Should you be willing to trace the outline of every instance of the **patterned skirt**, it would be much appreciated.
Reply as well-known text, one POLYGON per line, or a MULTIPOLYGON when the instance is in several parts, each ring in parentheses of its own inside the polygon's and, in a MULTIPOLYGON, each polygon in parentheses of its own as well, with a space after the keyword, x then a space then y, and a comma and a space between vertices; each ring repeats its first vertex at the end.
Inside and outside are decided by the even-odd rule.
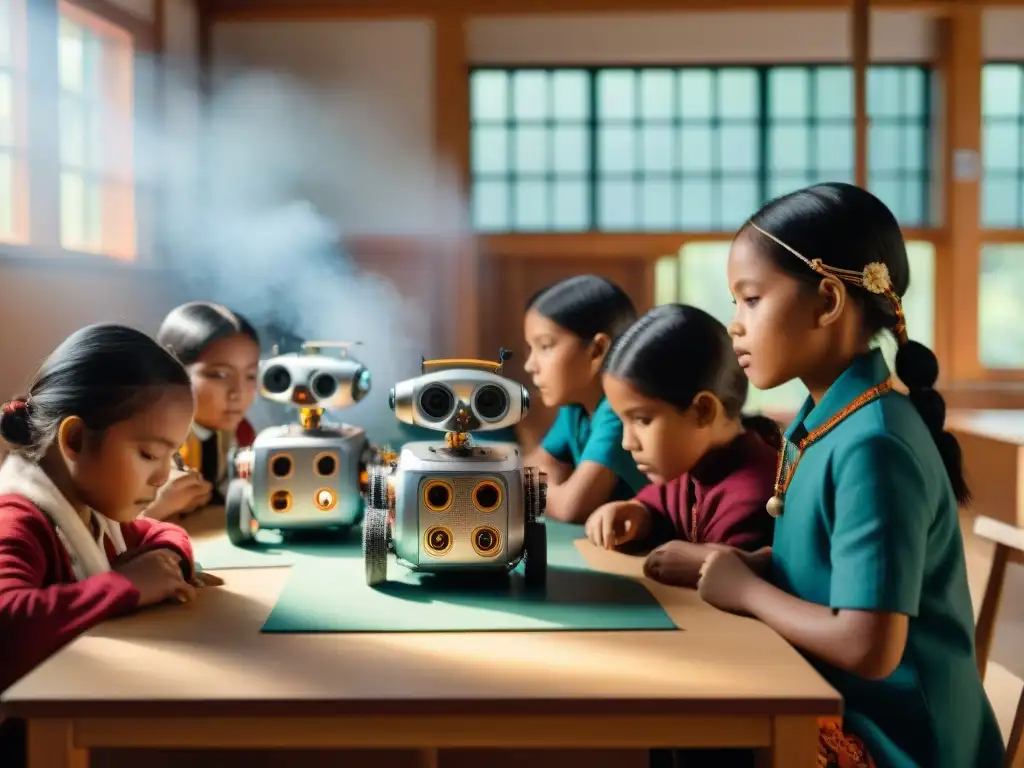
POLYGON ((819 750, 817 762, 818 768, 877 768, 875 763, 861 739, 854 735, 843 731, 839 721, 824 719, 819 722, 819 750))

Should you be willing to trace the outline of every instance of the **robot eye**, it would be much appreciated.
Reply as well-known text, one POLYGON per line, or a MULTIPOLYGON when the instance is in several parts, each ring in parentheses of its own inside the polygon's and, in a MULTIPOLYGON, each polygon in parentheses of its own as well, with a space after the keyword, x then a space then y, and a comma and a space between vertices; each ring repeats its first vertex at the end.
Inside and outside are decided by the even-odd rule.
POLYGON ((337 380, 329 374, 325 373, 318 373, 312 377, 310 384, 311 390, 316 397, 321 400, 325 400, 330 398, 337 392, 338 386, 337 380))
POLYGON ((422 412, 430 419, 440 421, 450 414, 455 405, 455 398, 453 393, 445 386, 438 384, 431 384, 421 392, 419 402, 422 412))
POLYGON ((288 390, 292 382, 292 378, 290 373, 286 367, 282 365, 272 365, 263 373, 263 385, 267 392, 271 394, 281 394, 288 390))
POLYGON ((479 388, 475 394, 474 403, 474 409, 479 417, 485 421, 496 421, 502 418, 508 410, 509 402, 508 396, 504 389, 491 383, 479 388))

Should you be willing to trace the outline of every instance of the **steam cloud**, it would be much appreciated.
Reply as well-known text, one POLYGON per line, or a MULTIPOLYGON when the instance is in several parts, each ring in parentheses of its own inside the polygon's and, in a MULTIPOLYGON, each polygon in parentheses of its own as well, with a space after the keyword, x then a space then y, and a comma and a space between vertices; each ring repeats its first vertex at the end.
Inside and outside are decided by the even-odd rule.
MULTIPOLYGON (((431 310, 402 297, 388 281, 362 271, 340 248, 344 230, 365 224, 352 220, 354 208, 366 212, 366 137, 346 119, 345 113, 359 113, 361 103, 347 94, 345 101, 282 74, 236 70, 220 82, 200 110, 175 109, 192 126, 199 142, 179 136, 182 126, 173 124, 153 131, 136 129, 139 185, 155 178, 167 191, 157 229, 160 250, 183 298, 214 300, 243 314, 266 335, 265 352, 282 336, 302 339, 351 340, 363 342, 349 353, 369 368, 374 386, 364 401, 334 416, 378 431, 395 423, 387 404, 387 392, 395 381, 418 374, 420 354, 433 355, 437 341, 427 337, 431 310), (339 168, 354 167, 353 173, 339 173, 339 168)), ((389 167, 381 170, 392 179, 403 169, 403 138, 395 127, 377 126, 375 158, 387 157, 389 167)), ((431 193, 434 226, 462 236, 465 204, 459 199, 440 200, 431 193)), ((168 103, 195 104, 195 86, 183 72, 164 62, 163 87, 168 103)), ((275 422, 294 416, 278 411, 260 421, 275 422)), ((410 161, 410 175, 424 174, 410 161)), ((268 404, 260 403, 256 411, 268 411, 268 404)), ((393 201, 383 200, 369 204, 385 206, 393 201)))

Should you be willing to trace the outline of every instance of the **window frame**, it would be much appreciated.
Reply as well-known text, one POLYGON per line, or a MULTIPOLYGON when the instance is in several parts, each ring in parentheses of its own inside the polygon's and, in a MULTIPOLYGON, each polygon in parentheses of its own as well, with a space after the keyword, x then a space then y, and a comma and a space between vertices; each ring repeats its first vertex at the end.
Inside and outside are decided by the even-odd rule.
MULTIPOLYGON (((588 235, 616 236, 629 235, 653 235, 677 232, 686 238, 723 235, 733 230, 723 224, 721 229, 602 229, 599 225, 600 188, 605 177, 598 169, 598 137, 603 122, 598 116, 598 73, 610 70, 639 72, 655 70, 672 71, 701 70, 705 71, 754 70, 757 75, 759 106, 755 119, 759 148, 759 167, 755 170, 761 201, 769 199, 772 175, 769 156, 771 127, 774 123, 769 112, 769 71, 780 69, 800 69, 808 71, 829 67, 853 68, 849 61, 837 59, 808 62, 679 63, 601 64, 510 64, 492 63, 469 66, 467 74, 470 93, 476 72, 497 72, 504 73, 540 71, 550 76, 559 71, 585 72, 587 79, 591 111, 586 122, 589 146, 589 166, 584 176, 589 225, 584 229, 562 230, 555 228, 522 229, 514 227, 514 210, 512 202, 518 179, 516 171, 510 169, 501 173, 481 174, 476 171, 471 148, 468 168, 471 224, 477 236, 488 237, 532 236, 557 237, 588 235), (504 181, 508 194, 508 226, 501 229, 477 228, 475 206, 476 183, 480 179, 504 181)), ((917 68, 923 75, 921 128, 924 142, 923 152, 922 221, 908 230, 927 232, 940 228, 933 192, 940 171, 935 162, 936 133, 933 117, 935 102, 932 84, 938 67, 934 61, 901 61, 882 59, 870 62, 870 67, 917 68)), ((511 113, 502 121, 482 121, 474 118, 471 101, 467 125, 470 147, 474 144, 477 125, 502 125, 508 133, 509 145, 515 140, 515 129, 521 122, 511 113)), ((713 166, 707 174, 715 197, 720 197, 721 166, 713 166)), ((670 119, 656 121, 677 130, 688 122, 677 108, 670 119)), ((673 197, 688 175, 676 168, 668 175, 674 186, 673 197)), ((812 109, 798 122, 813 128, 821 117, 812 109)), ((636 168, 632 174, 639 197, 646 172, 636 168)), ((558 118, 550 117, 536 123, 550 129, 563 123, 558 118)), ((713 131, 720 126, 721 115, 715 110, 709 119, 713 131)), ((549 183, 560 177, 550 171, 537 175, 549 183)), ((650 123, 638 115, 632 122, 635 127, 650 123)), ((906 183, 906 168, 897 172, 901 185, 906 183)), ((893 118, 901 125, 911 118, 905 114, 893 118)), ((851 104, 850 127, 855 131, 853 111, 851 104)), ((811 172, 816 166, 812 163, 806 170, 811 172)), ((807 95, 812 99, 813 87, 807 95)))
POLYGON ((28 0, 0 0, 8 4, 10 37, 7 42, 9 58, 7 62, 0 64, 0 71, 8 77, 10 86, 11 134, 9 144, 0 145, 0 154, 10 157, 11 175, 9 194, 11 198, 11 231, 9 235, 0 232, 0 245, 26 246, 31 242, 31 229, 29 197, 29 149, 30 133, 28 123, 28 28, 28 0))

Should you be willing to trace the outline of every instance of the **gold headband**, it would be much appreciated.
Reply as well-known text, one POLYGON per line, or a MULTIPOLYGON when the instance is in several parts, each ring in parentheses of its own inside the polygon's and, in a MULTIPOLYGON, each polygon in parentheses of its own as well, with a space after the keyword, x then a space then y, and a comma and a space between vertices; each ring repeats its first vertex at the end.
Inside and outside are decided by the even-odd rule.
POLYGON ((833 277, 861 288, 871 293, 884 296, 891 304, 896 314, 897 322, 892 331, 900 345, 908 341, 905 318, 900 297, 894 292, 888 267, 882 262, 873 262, 866 265, 862 271, 846 270, 825 265, 820 259, 809 259, 775 236, 756 225, 751 223, 751 227, 801 260, 817 273, 826 277, 833 277))

